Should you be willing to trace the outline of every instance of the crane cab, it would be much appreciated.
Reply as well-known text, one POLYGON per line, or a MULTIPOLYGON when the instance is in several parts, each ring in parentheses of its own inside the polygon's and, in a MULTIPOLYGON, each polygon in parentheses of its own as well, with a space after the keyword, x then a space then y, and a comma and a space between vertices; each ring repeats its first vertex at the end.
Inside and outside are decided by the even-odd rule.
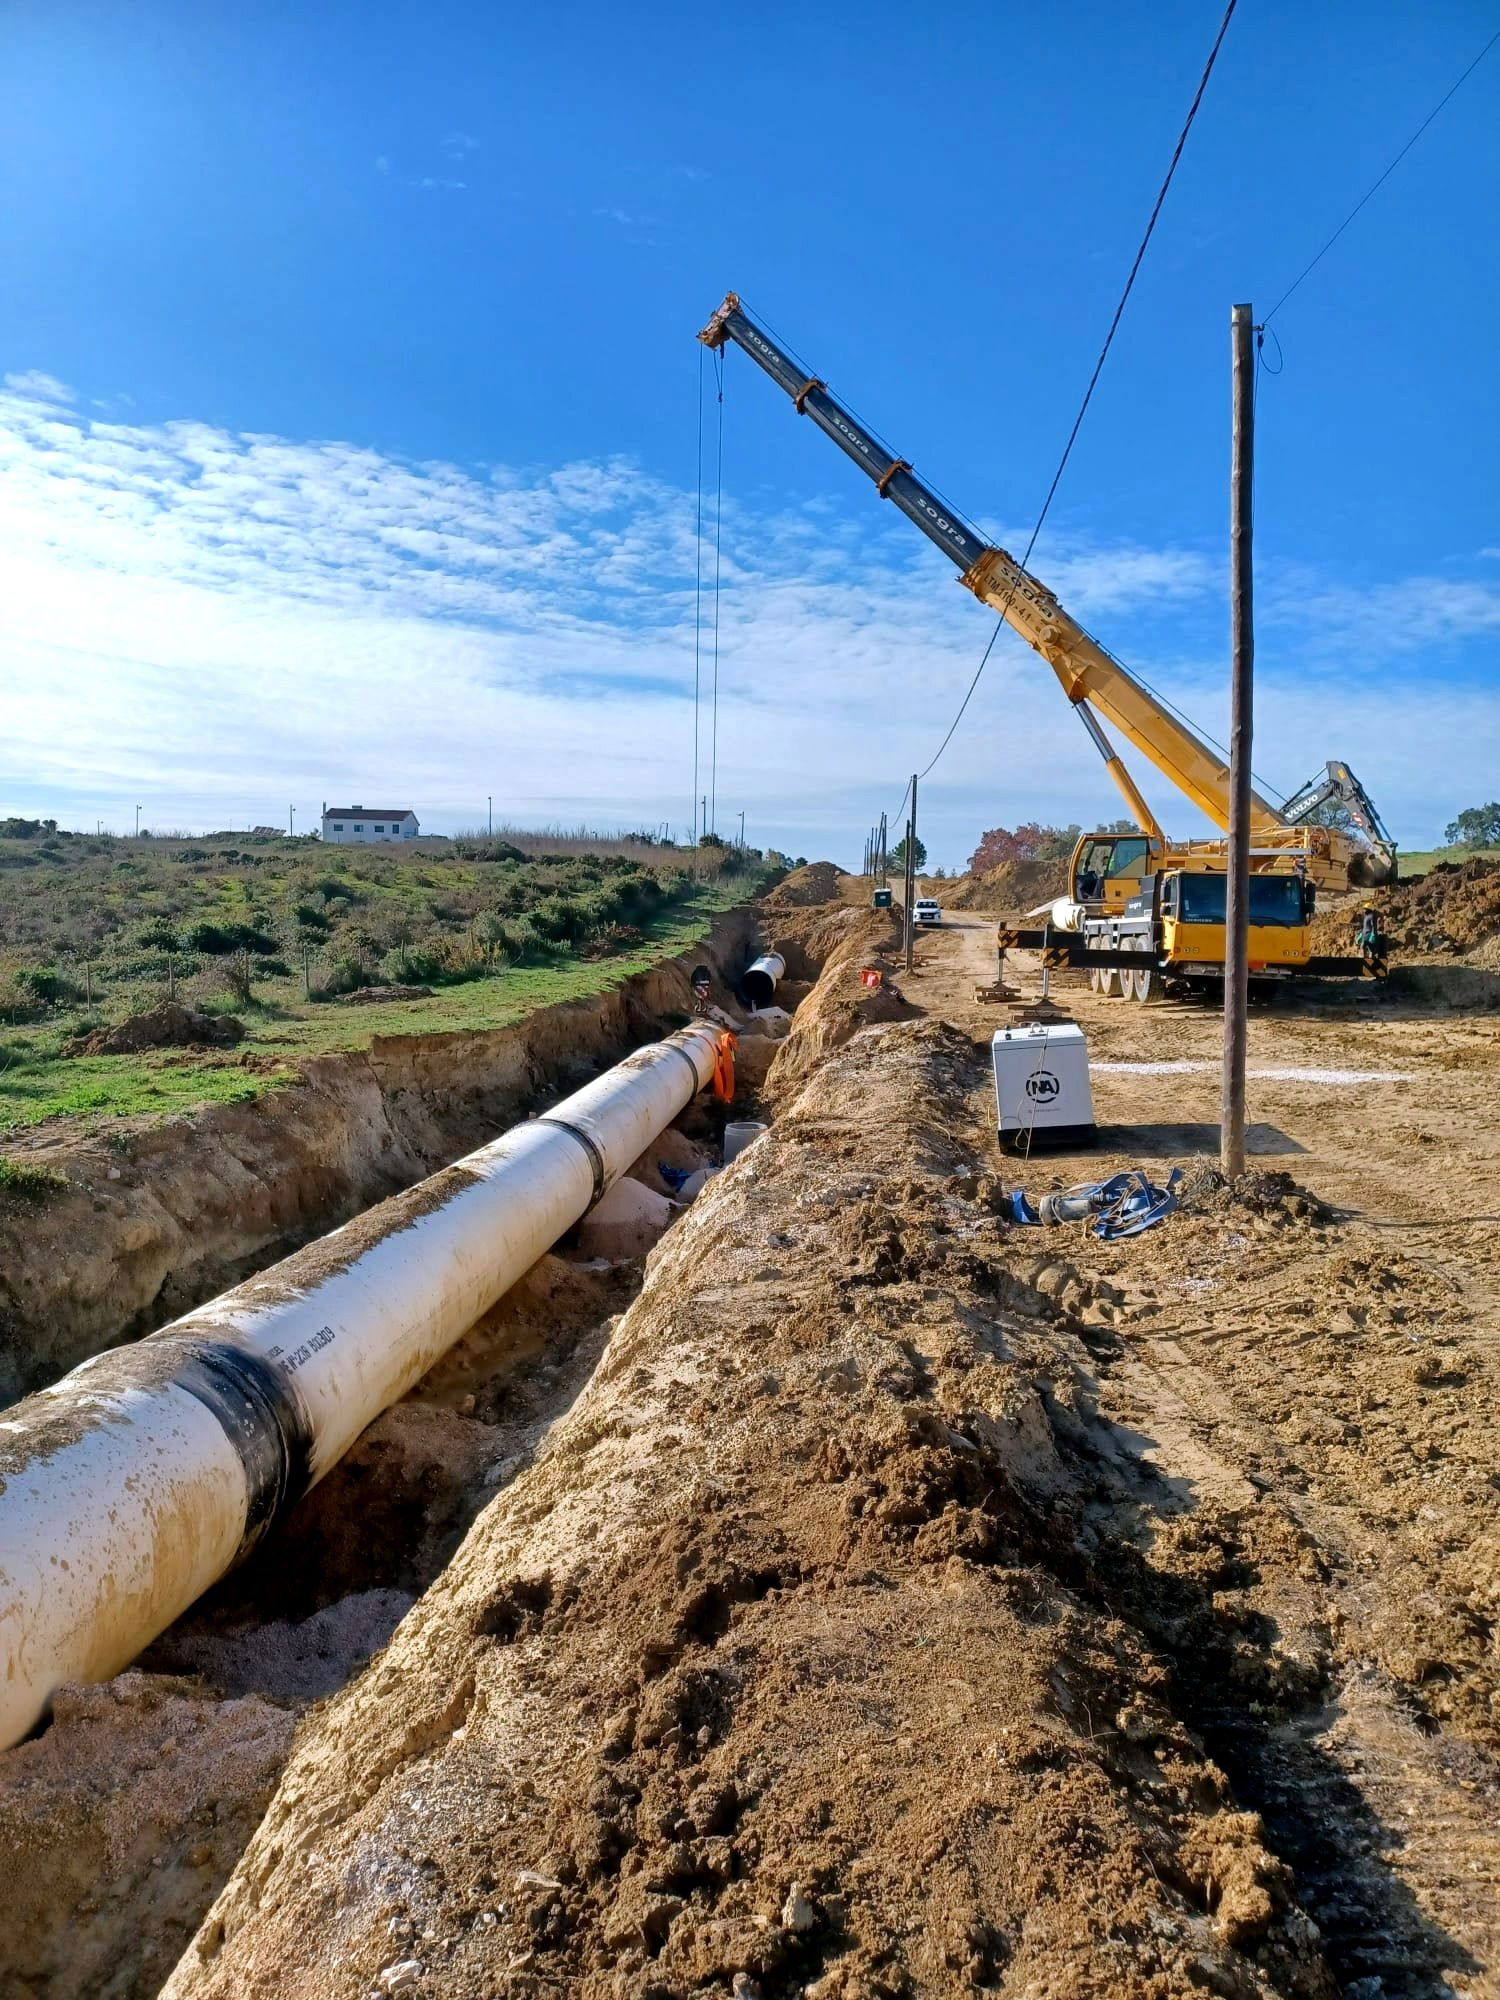
POLYGON ((1120 915, 1129 901, 1139 893, 1143 880, 1152 874, 1156 863, 1155 843, 1145 834, 1137 830, 1127 832, 1093 833, 1082 836, 1076 844, 1069 865, 1069 888, 1071 899, 1089 915, 1120 915))
MULTIPOLYGON (((1225 953, 1227 876, 1223 869, 1177 868, 1157 877, 1157 908, 1161 952, 1168 965, 1193 969, 1222 978, 1225 953)), ((1268 870, 1251 873, 1248 884, 1248 956, 1252 973, 1288 974, 1301 970, 1311 956, 1306 927, 1315 909, 1315 887, 1303 874, 1268 870)))

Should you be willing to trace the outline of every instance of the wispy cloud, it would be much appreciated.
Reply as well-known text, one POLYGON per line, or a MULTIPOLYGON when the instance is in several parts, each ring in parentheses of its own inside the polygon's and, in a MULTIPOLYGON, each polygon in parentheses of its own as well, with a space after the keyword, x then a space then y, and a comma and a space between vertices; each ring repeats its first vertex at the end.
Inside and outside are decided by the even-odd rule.
MULTIPOLYGON (((580 461, 533 472, 406 461, 337 440, 293 440, 186 421, 155 425, 85 420, 52 378, 25 372, 0 395, 0 741, 10 802, 88 819, 112 797, 151 797, 158 821, 223 823, 232 806, 266 820, 281 800, 398 785, 433 824, 466 820, 487 791, 518 816, 688 820, 691 791, 695 555, 693 495, 625 460, 580 461)), ((816 500, 778 510, 726 505, 719 653, 719 804, 800 848, 855 852, 862 827, 929 752, 971 675, 989 623, 923 541, 880 511, 816 500)), ((1392 581, 1372 597, 1324 577, 1281 587, 1269 574, 1257 763, 1290 786, 1328 755, 1349 756, 1399 827, 1424 835, 1489 783, 1500 742, 1500 702, 1488 689, 1459 695, 1383 669, 1406 645, 1391 635, 1419 597, 1455 650, 1493 634, 1496 592, 1450 579, 1436 608, 1428 580, 1392 581), (1312 660, 1279 606, 1300 597, 1323 636, 1312 660)), ((1047 668, 1007 637, 930 794, 935 852, 959 860, 981 824, 1112 814, 1117 807, 1047 668)), ((1222 703, 1222 575, 1216 554, 1059 537, 1038 567, 1076 613, 1210 725, 1222 703)), ((1169 824, 1189 826, 1181 804, 1148 783, 1169 824)), ((712 651, 703 644, 695 668, 707 699, 712 651)))
POLYGON ((382 176, 390 179, 397 185, 424 190, 463 191, 469 184, 465 181, 444 175, 430 174, 413 175, 396 171, 388 154, 376 157, 374 164, 376 172, 382 176))
POLYGON ((595 216, 612 222, 628 230, 650 229, 661 226, 661 218, 653 215, 635 212, 616 205, 596 206, 593 212, 595 216))
POLYGON ((461 130, 453 130, 446 134, 440 143, 444 152, 452 159, 461 160, 477 150, 480 142, 473 136, 461 130))
POLYGON ((55 377, 40 370, 28 370, 17 373, 6 374, 3 379, 5 388, 17 396, 45 403, 67 405, 75 401, 74 392, 55 377))

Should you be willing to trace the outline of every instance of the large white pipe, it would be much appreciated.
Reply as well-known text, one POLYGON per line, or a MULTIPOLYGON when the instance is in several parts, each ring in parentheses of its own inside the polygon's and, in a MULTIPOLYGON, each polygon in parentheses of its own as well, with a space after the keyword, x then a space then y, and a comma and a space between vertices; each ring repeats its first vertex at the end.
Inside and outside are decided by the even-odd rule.
POLYGON ((785 976, 785 960, 779 953, 772 951, 757 958, 746 971, 742 983, 742 992, 753 1009, 768 1006, 773 1000, 778 982, 785 976))
POLYGON ((101 1354, 0 1417, 0 1748, 19 1740, 38 1722, 61 1683, 105 1679, 125 1665, 256 1542, 279 1513, 322 1477, 378 1414, 400 1397, 596 1200, 713 1078, 721 1033, 697 1023, 635 1053, 561 1104, 142 1341, 101 1354))

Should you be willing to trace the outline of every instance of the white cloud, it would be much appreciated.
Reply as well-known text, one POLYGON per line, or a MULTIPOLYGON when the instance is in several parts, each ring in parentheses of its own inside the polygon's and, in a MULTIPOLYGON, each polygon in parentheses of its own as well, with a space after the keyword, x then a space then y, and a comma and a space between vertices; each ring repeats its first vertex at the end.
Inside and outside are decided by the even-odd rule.
MULTIPOLYGON (((142 798, 157 825, 268 822, 342 792, 400 791, 432 826, 472 823, 487 792, 500 810, 531 820, 689 821, 692 799, 694 496, 619 459, 531 471, 406 462, 339 440, 298 441, 184 421, 156 425, 85 421, 24 375, 0 399, 0 808, 44 809, 81 824, 142 798)), ((990 623, 922 540, 876 510, 845 512, 820 499, 772 514, 726 505, 719 647, 719 821, 788 845, 853 856, 867 821, 896 806, 907 772, 927 760, 972 674, 990 623)), ((1447 690, 1381 669, 1402 651, 1415 606, 1458 649, 1493 630, 1494 595, 1475 583, 1394 580, 1373 594, 1273 572, 1266 579, 1257 765, 1288 788, 1332 754, 1350 758, 1398 830, 1424 840, 1489 781, 1500 743, 1500 708, 1488 687, 1447 690)), ((1097 759, 1038 658, 1007 635, 924 801, 924 831, 941 859, 961 861, 984 825, 1113 815, 1119 809, 1097 759)), ((1211 723, 1222 706, 1222 571, 1198 550, 1088 544, 1058 536, 1035 565, 1067 603, 1153 680, 1211 723)), ((706 790, 713 644, 707 629, 698 648, 706 790)), ((1181 803, 1142 772, 1167 824, 1192 830, 1181 803)))
POLYGON ((5 388, 17 396, 44 403, 68 405, 75 401, 74 392, 55 377, 40 370, 28 370, 17 373, 6 374, 3 378, 5 388))

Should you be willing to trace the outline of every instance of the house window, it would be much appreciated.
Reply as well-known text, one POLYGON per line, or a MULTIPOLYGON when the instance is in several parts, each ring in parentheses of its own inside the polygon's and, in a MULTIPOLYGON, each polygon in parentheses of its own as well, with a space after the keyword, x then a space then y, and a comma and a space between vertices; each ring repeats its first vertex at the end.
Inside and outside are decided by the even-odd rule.
POLYGON ((343 823, 334 823, 332 831, 340 833, 344 831, 343 823))

